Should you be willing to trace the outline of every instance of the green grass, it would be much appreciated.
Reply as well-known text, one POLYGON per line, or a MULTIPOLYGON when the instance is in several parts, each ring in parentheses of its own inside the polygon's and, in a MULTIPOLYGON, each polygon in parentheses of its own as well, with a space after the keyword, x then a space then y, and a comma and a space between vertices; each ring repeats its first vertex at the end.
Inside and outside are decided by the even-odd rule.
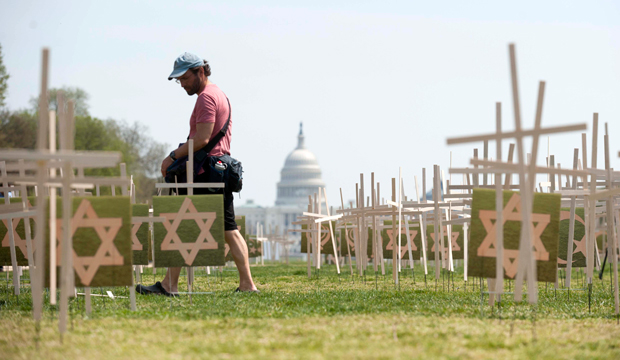
MULTIPOLYGON (((93 312, 89 318, 85 314, 83 296, 71 301, 70 329, 61 343, 57 327, 57 310, 47 304, 39 333, 32 320, 28 287, 23 289, 25 294, 17 297, 9 293, 7 284, 0 284, 0 358, 48 359, 85 358, 325 358, 532 358, 620 358, 620 327, 613 312, 613 300, 609 286, 609 273, 605 274, 604 282, 595 281, 590 313, 586 291, 564 291, 554 291, 552 285, 539 284, 540 298, 538 305, 516 304, 507 295, 499 306, 489 307, 486 295, 481 309, 480 281, 472 279, 465 287, 461 272, 454 273, 454 283, 441 279, 436 283, 429 275, 426 282, 419 266, 416 270, 414 285, 410 269, 403 273, 400 289, 394 286, 390 275, 385 277, 367 273, 366 280, 344 274, 337 277, 334 266, 324 267, 309 280, 305 264, 295 263, 289 266, 277 264, 251 267, 261 294, 232 293, 237 285, 237 272, 228 267, 221 276, 206 275, 202 269, 196 270, 195 291, 212 291, 204 295, 184 296, 174 299, 157 296, 137 296, 138 311, 130 312, 128 299, 92 298, 93 312)), ((162 278, 162 270, 154 278, 150 269, 144 269, 143 282, 149 284, 162 278)), ((96 288, 93 292, 111 290, 118 296, 129 296, 127 288, 96 288)), ((581 287, 582 282, 577 272, 573 274, 573 287, 581 287)))

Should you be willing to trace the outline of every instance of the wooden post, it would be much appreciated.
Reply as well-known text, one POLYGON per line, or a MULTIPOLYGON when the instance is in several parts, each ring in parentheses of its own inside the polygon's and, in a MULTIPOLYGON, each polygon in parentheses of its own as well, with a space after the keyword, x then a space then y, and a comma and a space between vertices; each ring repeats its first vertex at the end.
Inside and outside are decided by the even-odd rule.
MULTIPOLYGON (((398 247, 393 246, 392 256, 392 263, 393 279, 398 286, 399 280, 398 268, 397 257, 398 247)), ((396 179, 392 177, 392 201, 396 203, 396 179)), ((392 209, 392 233, 396 235, 396 211, 392 209)), ((393 245, 396 243, 393 241, 393 245)))
MULTIPOLYGON (((20 277, 17 264, 15 242, 14 238, 14 234, 13 219, 9 218, 7 221, 7 231, 9 239, 10 256, 11 260, 12 270, 12 276, 14 291, 14 295, 20 295, 20 277)), ((2 186, 4 194, 4 200, 6 205, 10 205, 9 186, 8 181, 3 181, 2 186)), ((6 165, 3 161, 0 165, 0 174, 3 179, 7 177, 6 165)), ((29 221, 25 217, 24 222, 29 221)))
MULTIPOLYGON (((57 270, 58 266, 57 261, 58 258, 57 253, 57 206, 50 206, 49 226, 50 230, 50 305, 57 305, 57 278, 58 280, 57 270)), ((57 91, 58 122, 59 128, 60 147, 62 150, 66 141, 65 139, 66 133, 65 129, 66 123, 66 113, 64 95, 64 91, 57 91)), ((57 190, 55 186, 50 189, 50 204, 56 204, 57 198, 57 190)), ((50 152, 56 152, 56 138, 54 129, 54 133, 50 135, 50 152)), ((50 113, 50 131, 53 126, 55 130, 56 117, 55 114, 50 113)), ((57 172, 57 168, 52 168, 50 174, 50 178, 56 178, 57 172)))
MULTIPOLYGON (((328 221, 329 226, 330 230, 330 234, 333 248, 335 261, 337 269, 337 273, 340 274, 340 270, 339 259, 337 250, 336 241, 331 221, 328 221)), ((327 197, 326 190, 327 189, 323 188, 323 192, 325 199, 327 215, 328 217, 331 216, 327 197)))
MULTIPOLYGON (((426 241, 427 243, 426 236, 426 229, 424 220, 425 218, 425 213, 419 215, 419 226, 421 235, 422 261, 425 275, 429 274, 428 273, 427 266, 427 260, 426 241)), ((417 177, 414 177, 415 182, 416 194, 417 202, 420 202, 420 198, 419 193, 417 177)))
MULTIPOLYGON (((37 162, 37 188, 41 190, 37 194, 36 220, 37 219, 36 225, 35 240, 37 250, 35 261, 36 268, 30 272, 34 274, 31 281, 33 301, 33 317, 37 323, 41 321, 43 309, 43 291, 45 260, 45 238, 44 233, 45 215, 44 196, 43 191, 47 169, 44 162, 37 162)), ((48 101, 48 79, 49 49, 44 48, 42 52, 42 68, 41 85, 39 99, 39 124, 37 146, 37 150, 42 150, 47 149, 46 134, 45 128, 49 126, 48 113, 49 108, 48 101)))
MULTIPOLYGON (((71 189, 70 185, 71 181, 72 169, 71 163, 67 162, 64 166, 64 175, 62 180, 63 186, 62 192, 63 206, 61 252, 61 288, 59 318, 59 331, 61 335, 66 332, 68 305, 68 300, 73 292, 73 283, 74 273, 72 257, 73 250, 71 228, 72 206, 71 189)), ((63 150, 72 150, 72 129, 74 106, 73 101, 69 101, 66 122, 62 127, 64 135, 64 143, 60 145, 63 150)), ((57 204, 51 204, 52 207, 57 204)))
MULTIPOLYGON (((614 233, 614 197, 612 195, 606 199, 607 211, 607 231, 608 253, 610 253, 613 270, 613 277, 610 281, 613 279, 614 294, 615 314, 617 317, 620 313, 620 302, 618 284, 618 262, 617 241, 616 236, 614 233)), ((605 149, 605 167, 607 171, 607 187, 610 191, 613 187, 613 170, 610 166, 609 136, 608 131, 607 124, 606 122, 605 127, 604 143, 605 149)))
MULTIPOLYGON (((316 253, 315 264, 318 271, 321 266, 321 224, 316 224, 316 223, 312 225, 316 227, 314 236, 315 240, 313 243, 315 247, 315 255, 316 253)), ((314 193, 314 213, 321 214, 320 188, 318 188, 319 194, 314 193)))
MULTIPOLYGON (((571 285, 572 257, 573 253, 574 239, 575 222, 576 200, 576 196, 571 196, 571 200, 569 222, 569 229, 567 245, 567 254, 566 277, 566 286, 570 291, 571 285)), ((577 170, 578 163, 579 149, 575 147, 574 152, 573 169, 577 170)), ((573 175, 572 184, 572 189, 577 189, 577 177, 573 175)))
MULTIPOLYGON (((188 158, 186 167, 187 181, 188 184, 194 184, 194 139, 188 139, 188 158)), ((192 296, 193 274, 193 267, 187 267, 187 283, 189 296, 190 300, 190 305, 192 302, 192 296)), ((188 187, 187 192, 188 196, 193 196, 193 187, 188 187)))
MULTIPOLYGON (((383 241, 382 237, 376 234, 373 234, 373 236, 376 236, 378 241, 379 258, 379 262, 381 269, 381 274, 385 276, 385 266, 383 250, 383 241)), ((380 184, 378 181, 376 184, 377 188, 376 195, 376 204, 379 205, 380 201, 380 184)))
POLYGON ((371 207, 373 211, 373 215, 371 216, 373 237, 372 242, 372 246, 374 257, 373 264, 375 275, 378 271, 379 253, 379 236, 377 236, 376 217, 374 214, 374 211, 376 207, 376 196, 375 185, 374 172, 371 172, 371 207))
MULTIPOLYGON (((503 261, 503 197, 503 193, 501 177, 501 173, 495 173, 496 209, 496 220, 495 224, 496 228, 496 263, 495 292, 499 301, 503 292, 503 280, 504 276, 503 261)), ((498 135, 496 142, 496 157, 499 162, 502 157, 502 140, 499 135, 502 131, 501 106, 501 102, 496 102, 496 131, 498 135)))
MULTIPOLYGON (((414 265, 412 253, 412 248, 411 244, 412 240, 410 235, 410 231, 409 220, 408 221, 405 215, 404 218, 404 226, 407 242, 407 248, 409 260, 410 267, 413 271, 414 265)), ((401 177, 401 188, 403 188, 402 179, 401 177)), ((399 203, 399 207, 400 209, 400 205, 399 203)), ((404 190, 403 193, 404 195, 404 190)), ((405 199, 406 201, 406 196, 405 199)))
POLYGON ((464 281, 467 282, 468 278, 468 224, 466 221, 463 225, 464 239, 464 281))
MULTIPOLYGON (((522 286, 524 278, 527 277, 528 285, 528 294, 530 303, 536 303, 537 299, 536 274, 535 262, 532 256, 531 237, 532 224, 531 223, 531 213, 532 207, 530 194, 531 194, 530 178, 527 177, 525 154, 523 142, 523 137, 520 133, 522 130, 521 124, 520 103, 519 99, 515 49, 514 44, 510 44, 509 48, 511 71, 511 77, 513 101, 513 106, 515 121, 515 132, 519 133, 516 138, 517 142, 518 159, 520 168, 519 175, 519 183, 521 194, 522 223, 519 256, 519 269, 516 275, 514 297, 516 301, 521 301, 522 295, 522 286)), ((535 165, 535 155, 531 164, 535 165)), ((535 137, 535 144, 537 141, 537 137, 535 137)))
MULTIPOLYGON (((361 256, 361 228, 360 230, 361 225, 361 221, 358 214, 357 220, 354 225, 357 230, 354 234, 354 243, 356 258, 356 265, 359 276, 362 276, 362 272, 361 263, 362 263, 361 256)), ((355 198, 355 208, 359 209, 360 205, 359 196, 359 185, 360 184, 356 183, 355 198)))
MULTIPOLYGON (((308 277, 310 280, 311 276, 311 262, 312 254, 311 243, 313 240, 311 231, 306 233, 307 245, 307 271, 308 277)), ((312 211, 312 200, 311 196, 307 196, 309 197, 308 212, 311 213, 312 211)), ((308 222, 307 230, 312 230, 310 223, 308 222)))
MULTIPOLYGON (((589 200, 588 203, 588 221, 589 235, 587 239, 587 264, 586 268, 587 272, 587 278, 588 284, 592 284, 595 257, 594 255, 595 251, 596 235, 595 211, 596 201, 589 200)), ((592 143, 592 150, 591 169, 597 169, 597 144, 598 122, 598 113, 594 113, 593 118, 592 143)), ((592 174, 590 177, 590 190, 592 194, 596 191, 596 175, 592 174)), ((584 168, 588 169, 585 161, 584 163, 584 168)))
MULTIPOLYGON (((368 265, 368 256, 367 252, 368 238, 368 227, 366 223, 366 217, 363 211, 362 212, 360 218, 360 243, 362 251, 360 253, 360 257, 362 260, 362 270, 365 271, 368 265)), ((364 187, 364 180, 363 173, 360 173, 360 178, 359 199, 358 206, 361 210, 365 208, 364 200, 365 198, 364 187)))
MULTIPOLYGON (((345 230, 345 234, 344 239, 341 239, 341 250, 343 245, 343 241, 346 246, 348 259, 351 275, 352 277, 353 275, 351 253, 349 244, 348 240, 348 236, 347 221, 344 222, 345 230)), ((340 188, 340 193, 342 210, 344 210, 345 209, 344 204, 342 192, 342 188, 340 188)))
MULTIPOLYGON (((120 166, 120 178, 122 179, 126 179, 127 177, 126 165, 125 163, 121 163, 120 166)), ((126 185, 123 185, 121 188, 121 192, 122 196, 128 196, 128 190, 126 185)))
POLYGON ((91 302, 91 289, 90 287, 86 287, 85 290, 85 309, 86 315, 91 315, 92 311, 91 302))
MULTIPOLYGON (((402 194, 402 167, 399 167, 398 190, 398 195, 397 199, 398 207, 398 231, 396 239, 393 242, 395 251, 397 252, 398 269, 399 274, 401 270, 401 260, 400 243, 400 239, 402 224, 402 212, 401 208, 402 194)), ((393 234, 397 234, 394 231, 393 234)), ((406 232, 409 230, 405 230, 406 232)))
MULTIPOLYGON (((186 166, 187 172, 187 183, 189 184, 193 184, 194 182, 194 140, 189 138, 188 143, 188 153, 187 168, 186 166)), ((193 195, 193 189, 194 188, 190 187, 187 189, 187 193, 189 196, 193 195)))
POLYGON ((440 216, 439 201, 439 193, 438 189, 440 185, 439 184, 439 169, 438 165, 434 165, 434 179, 433 190, 434 212, 433 216, 434 220, 434 245, 435 253, 434 257, 435 261, 435 278, 437 281, 440 277, 440 259, 439 236, 440 232, 439 230, 440 224, 439 220, 441 215, 440 216))
MULTIPOLYGON (((488 158, 488 140, 486 140, 484 141, 483 150, 483 156, 484 160, 487 160, 488 158)), ((483 185, 486 186, 488 181, 488 174, 483 174, 483 185)), ((499 157, 498 160, 500 159, 499 157)))
MULTIPOLYGON (((35 267, 34 264, 34 256, 32 236, 30 222, 30 218, 23 218, 26 240, 28 263, 31 279, 32 279, 35 267)), ((23 210, 25 211, 29 210, 28 205, 27 192, 27 188, 24 184, 21 187, 22 190, 20 191, 22 200, 23 210)), ((24 173, 19 175, 24 176, 24 173)), ((20 172, 24 171, 23 168, 20 172)), ((32 286, 32 280, 31 282, 31 288, 32 286)))

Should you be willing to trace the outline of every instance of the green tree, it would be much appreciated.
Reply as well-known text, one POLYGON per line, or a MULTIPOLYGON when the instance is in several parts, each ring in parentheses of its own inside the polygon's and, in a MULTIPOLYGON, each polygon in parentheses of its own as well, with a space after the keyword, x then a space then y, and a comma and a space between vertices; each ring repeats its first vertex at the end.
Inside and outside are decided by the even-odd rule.
POLYGON ((3 110, 0 110, 0 148, 11 148, 34 149, 37 141, 37 120, 34 114, 26 110, 11 112, 7 109, 3 110))
MULTIPOLYGON (((122 156, 121 161, 126 164, 128 176, 133 176, 136 187, 136 198, 139 203, 149 200, 155 193, 155 184, 159 175, 159 168, 163 159, 166 155, 167 145, 154 141, 148 134, 148 128, 138 123, 128 123, 111 119, 104 120, 88 115, 88 95, 84 90, 72 88, 62 87, 66 94, 65 99, 73 99, 76 103, 78 110, 75 117, 74 142, 75 150, 100 151, 120 151, 122 156)), ((23 110, 14 112, 7 110, 0 110, 0 148, 21 148, 34 149, 37 138, 37 101, 33 97, 31 101, 34 111, 23 110)), ((94 168, 85 170, 85 176, 120 176, 120 166, 112 168, 94 168)), ((52 89, 50 99, 50 109, 57 109, 56 96, 58 89, 52 89)), ((111 195, 111 187, 100 187, 100 195, 111 195)), ((118 187, 116 193, 120 194, 118 187)))
POLYGON ((3 108, 5 105, 5 101, 7 93, 7 89, 8 85, 7 82, 10 76, 9 76, 3 63, 3 61, 2 46, 0 44, 0 108, 3 108))
MULTIPOLYGON (((89 106, 88 102, 90 95, 84 90, 78 87, 72 87, 64 86, 60 88, 52 88, 48 90, 49 109, 52 110, 58 111, 57 97, 58 91, 63 90, 65 101, 74 100, 74 112, 75 116, 89 116, 89 106)), ((31 109, 36 112, 38 111, 38 97, 31 97, 30 102, 31 109)))

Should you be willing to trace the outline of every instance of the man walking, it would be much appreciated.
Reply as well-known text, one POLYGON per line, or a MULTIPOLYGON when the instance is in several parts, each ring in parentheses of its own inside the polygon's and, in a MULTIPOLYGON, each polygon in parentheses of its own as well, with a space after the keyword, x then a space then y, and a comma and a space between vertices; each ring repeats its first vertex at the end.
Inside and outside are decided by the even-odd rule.
MULTIPOLYGON (((207 145, 224 126, 229 117, 230 109, 227 97, 218 87, 209 80, 211 70, 208 62, 191 53, 184 53, 176 59, 173 70, 167 80, 175 79, 190 96, 194 95, 198 96, 194 109, 190 118, 190 127, 189 138, 193 139, 194 153, 207 145)), ((236 291, 259 292, 252 279, 249 265, 247 245, 239 231, 235 219, 232 190, 224 189, 225 238, 239 273, 240 284, 236 291)), ((141 294, 163 294, 169 296, 178 292, 178 280, 181 268, 177 268, 169 268, 162 282, 157 281, 155 285, 149 286, 137 285, 136 290, 141 294)), ((232 118, 226 133, 209 153, 209 157, 218 157, 230 155, 230 148, 232 129, 232 118)), ((186 142, 172 152, 163 161, 161 167, 162 176, 166 176, 167 169, 177 159, 188 155, 188 143, 186 142)), ((194 182, 208 182, 209 160, 195 175, 194 182)), ((193 194, 208 194, 210 189, 196 188, 193 194)))

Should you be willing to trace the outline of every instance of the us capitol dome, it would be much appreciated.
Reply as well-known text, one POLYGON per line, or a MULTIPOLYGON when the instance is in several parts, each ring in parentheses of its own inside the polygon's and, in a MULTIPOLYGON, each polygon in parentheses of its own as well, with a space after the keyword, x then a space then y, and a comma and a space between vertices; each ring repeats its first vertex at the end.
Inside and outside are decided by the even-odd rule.
POLYGON ((319 187, 326 187, 321 177, 321 170, 314 154, 305 147, 303 131, 303 124, 300 123, 300 128, 297 147, 288 155, 281 171, 281 178, 277 185, 277 198, 275 204, 277 206, 298 207, 305 210, 308 204, 308 195, 312 196, 317 192, 319 187))
MULTIPOLYGON (((277 194, 274 206, 262 206, 255 203, 252 199, 248 199, 245 204, 235 207, 235 213, 246 218, 246 229, 249 234, 255 234, 259 222, 264 228, 264 235, 271 233, 283 236, 296 242, 291 247, 291 256, 302 256, 300 245, 301 233, 293 230, 302 228, 297 224, 293 224, 303 212, 307 210, 309 202, 308 196, 314 196, 319 187, 326 187, 321 177, 321 170, 314 154, 305 147, 302 124, 300 124, 297 147, 286 157, 281 173, 280 180, 277 184, 277 194)), ((273 250, 270 246, 265 246, 265 254, 266 258, 278 259, 283 248, 278 243, 273 250)), ((326 211, 322 200, 322 208, 326 211)))

